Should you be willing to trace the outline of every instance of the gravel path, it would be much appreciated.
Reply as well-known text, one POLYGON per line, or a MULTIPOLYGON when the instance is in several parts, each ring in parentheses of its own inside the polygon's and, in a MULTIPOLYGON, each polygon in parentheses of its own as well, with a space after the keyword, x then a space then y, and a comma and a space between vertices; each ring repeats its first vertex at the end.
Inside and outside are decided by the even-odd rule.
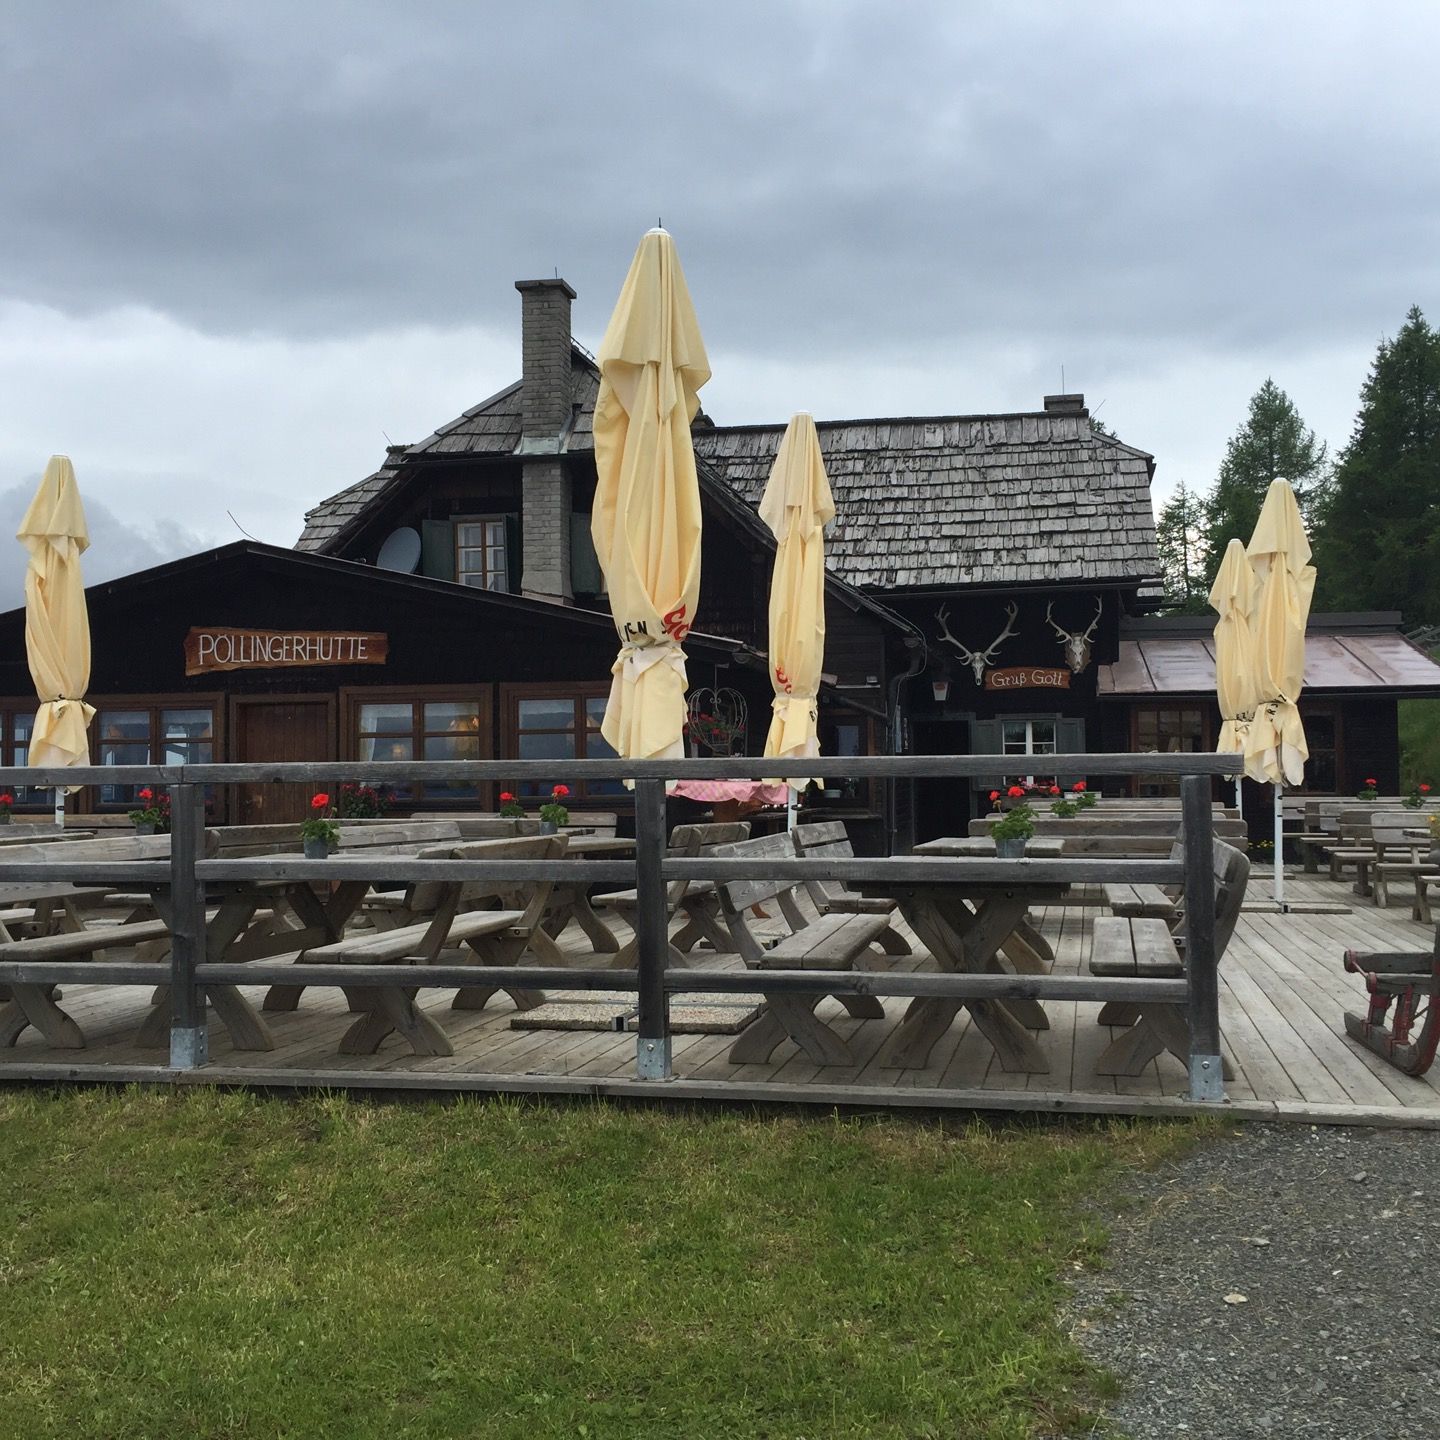
POLYGON ((1144 1440, 1190 1436, 1219 1440, 1435 1440, 1440 1426, 1440 1132, 1257 1126, 1200 1147, 1180 1162, 1139 1178, 1128 1188, 1132 1203, 1112 1217, 1108 1267, 1077 1280, 1072 1323, 1083 1350, 1122 1378, 1126 1390, 1099 1431, 1144 1440))

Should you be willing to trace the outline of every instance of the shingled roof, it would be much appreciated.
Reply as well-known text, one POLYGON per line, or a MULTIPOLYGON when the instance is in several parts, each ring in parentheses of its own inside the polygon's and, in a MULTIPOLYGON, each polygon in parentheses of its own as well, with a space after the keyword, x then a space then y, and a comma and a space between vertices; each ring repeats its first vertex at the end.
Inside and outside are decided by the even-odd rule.
MULTIPOLYGON (((882 589, 1140 580, 1160 573, 1149 489, 1154 457, 1092 429, 1087 413, 1079 406, 1067 412, 816 422, 838 513, 826 544, 827 565, 854 586, 882 589)), ((695 449, 748 504, 758 505, 785 426, 697 427, 695 449)))
MULTIPOLYGON (((838 516, 827 537, 827 567, 850 585, 874 590, 1140 581, 1160 575, 1150 494, 1153 457, 1092 428, 1080 396, 1050 397, 1054 408, 1034 413, 817 422, 838 516)), ((336 543, 351 523, 397 480, 402 462, 413 459, 515 454, 520 446, 522 382, 515 382, 410 447, 392 447, 382 469, 310 510, 297 549, 322 552, 336 543)), ((714 427, 702 422, 692 433, 701 468, 756 508, 776 454, 784 425, 714 427)), ((592 357, 579 346, 573 347, 574 400, 571 425, 562 445, 567 453, 590 452, 598 373, 592 357)))
MULTIPOLYGON (((522 426, 522 381, 517 381, 479 403, 416 444, 390 447, 385 465, 371 476, 324 500, 306 514, 304 530, 295 548, 304 551, 323 551, 396 480, 401 463, 409 458, 512 455, 519 449, 522 426)), ((588 452, 592 449, 591 422, 600 379, 592 357, 581 346, 572 346, 573 394, 572 422, 564 450, 588 452)))

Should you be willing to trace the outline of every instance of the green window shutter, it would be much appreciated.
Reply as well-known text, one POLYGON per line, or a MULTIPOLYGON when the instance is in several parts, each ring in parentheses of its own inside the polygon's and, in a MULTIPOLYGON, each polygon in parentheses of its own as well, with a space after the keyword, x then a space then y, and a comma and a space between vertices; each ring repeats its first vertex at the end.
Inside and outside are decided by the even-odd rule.
POLYGON ((571 532, 570 547, 571 587, 576 594, 598 595, 603 592, 603 579, 591 532, 591 516, 587 513, 572 512, 570 519, 571 532))
POLYGON ((508 513, 503 516, 505 541, 507 576, 507 588, 510 593, 522 593, 522 570, 523 560, 521 534, 521 520, 518 514, 508 513))
MULTIPOLYGON (((1002 748, 1002 736, 1001 723, 997 720, 972 720, 970 722, 970 754, 975 755, 1000 755, 1002 748)), ((1000 773, 992 775, 977 775, 972 780, 972 786, 978 790, 988 791, 999 787, 1002 779, 1000 773)))
POLYGON ((430 578, 451 581, 456 579, 454 528, 450 520, 426 520, 421 523, 422 550, 421 555, 421 573, 430 578))
MULTIPOLYGON (((1086 753, 1086 740, 1085 721, 1081 718, 1070 718, 1060 717, 1056 723, 1056 742, 1059 753, 1068 754, 1086 753)), ((1082 775, 1057 775, 1057 783, 1063 788, 1069 789, 1077 780, 1084 779, 1082 775)))

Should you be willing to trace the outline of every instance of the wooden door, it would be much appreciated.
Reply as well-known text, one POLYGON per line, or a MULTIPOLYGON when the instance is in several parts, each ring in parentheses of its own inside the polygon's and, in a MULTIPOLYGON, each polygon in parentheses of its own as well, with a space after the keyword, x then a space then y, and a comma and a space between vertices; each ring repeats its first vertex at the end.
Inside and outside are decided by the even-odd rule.
MULTIPOLYGON (((234 760, 245 764, 275 761, 321 761, 335 759, 333 700, 329 697, 268 697, 264 699, 235 699, 232 726, 234 760)), ((258 784, 236 786, 231 812, 234 821, 243 824, 298 822, 308 817, 310 796, 317 790, 331 789, 330 785, 258 784)))

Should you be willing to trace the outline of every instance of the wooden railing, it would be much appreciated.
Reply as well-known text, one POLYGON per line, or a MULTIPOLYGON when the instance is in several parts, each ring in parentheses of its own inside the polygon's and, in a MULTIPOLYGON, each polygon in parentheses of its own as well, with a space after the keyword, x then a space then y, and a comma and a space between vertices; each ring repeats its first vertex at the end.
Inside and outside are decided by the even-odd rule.
MULTIPOLYGON (((1223 1101, 1213 903, 1212 777, 1239 774, 1237 757, 1202 754, 1088 754, 1046 757, 1049 770, 1090 776, 1180 775, 1184 860, 1083 858, 1012 861, 891 857, 855 859, 667 858, 664 782, 681 778, 798 780, 834 774, 835 759, 786 760, 743 757, 657 762, 620 761, 343 762, 80 767, 63 771, 0 766, 0 787, 107 783, 169 789, 172 818, 171 854, 168 861, 7 861, 0 849, 0 884, 38 880, 162 886, 170 891, 172 944, 168 963, 0 961, 0 983, 171 985, 171 1067, 192 1069, 208 1062, 204 984, 295 984, 298 972, 292 963, 227 964, 206 959, 206 887, 209 882, 288 879, 392 882, 483 877, 637 886, 637 965, 625 970, 545 966, 485 967, 486 985, 635 991, 637 998, 637 1074, 646 1081, 672 1078, 668 1002, 670 994, 753 992, 753 973, 667 968, 666 884, 677 879, 816 879, 899 883, 933 878, 938 862, 952 878, 994 882, 1008 863, 1030 880, 1059 883, 1118 882, 1184 885, 1187 920, 1186 971, 1184 979, 1137 979, 1088 976, 766 970, 763 986, 773 992, 945 998, 1167 1002, 1187 1006, 1191 1037, 1190 1096, 1197 1101, 1223 1101), (229 860, 204 859, 204 787, 240 783, 388 783, 553 780, 557 775, 585 781, 626 779, 635 782, 636 860, 497 861, 279 856, 229 860)), ((473 965, 315 965, 302 970, 304 985, 459 987, 477 982, 473 965)), ((888 779, 969 778, 994 771, 995 756, 931 757, 846 757, 846 776, 888 779)))

